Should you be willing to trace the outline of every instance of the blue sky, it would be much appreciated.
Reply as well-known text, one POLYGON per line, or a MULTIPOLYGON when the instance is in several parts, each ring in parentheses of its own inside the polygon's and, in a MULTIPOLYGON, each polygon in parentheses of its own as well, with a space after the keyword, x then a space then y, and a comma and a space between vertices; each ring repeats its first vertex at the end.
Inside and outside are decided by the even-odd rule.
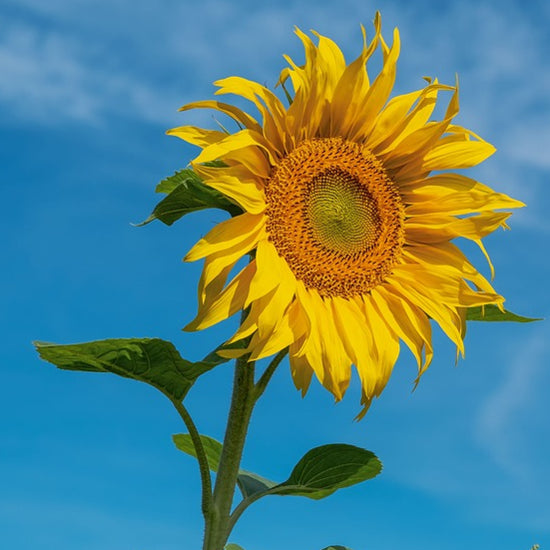
MULTIPOLYGON (((496 267, 495 287, 507 298, 509 308, 525 315, 549 317, 547 241, 550 235, 548 181, 550 165, 550 4, 546 2, 405 0, 253 3, 105 0, 3 0, 0 6, 0 177, 4 207, 1 219, 4 247, 0 299, 3 351, 0 361, 0 547, 12 550, 170 550, 199 548, 202 529, 195 462, 172 447, 170 435, 184 430, 168 402, 149 387, 111 376, 61 372, 38 359, 29 342, 36 339, 64 343, 111 337, 156 336, 173 341, 186 357, 197 360, 231 333, 233 321, 191 336, 179 330, 193 317, 200 265, 180 263, 187 249, 223 216, 211 211, 192 215, 170 228, 155 223, 139 229, 129 224, 145 219, 155 202, 154 184, 193 158, 193 148, 163 134, 167 128, 188 123, 215 124, 209 113, 176 113, 185 102, 211 97, 213 80, 236 73, 272 86, 284 64, 283 52, 301 60, 301 47, 292 27, 313 28, 335 39, 351 59, 361 48, 360 22, 368 25, 379 8, 386 36, 399 25, 403 44, 395 93, 418 89, 425 74, 452 83, 457 72, 462 86, 460 122, 496 145, 498 152, 471 175, 529 204, 511 218, 512 231, 493 235, 485 242, 496 267)), ((550 549, 550 405, 548 400, 550 345, 548 322, 526 325, 469 325, 466 359, 454 366, 454 349, 437 330, 435 334, 436 359, 413 394, 413 357, 403 352, 388 387, 362 423, 353 423, 360 395, 357 379, 339 405, 316 383, 304 400, 293 388, 287 364, 282 365, 256 411, 242 465, 277 480, 283 480, 300 457, 312 446, 338 441, 364 446, 379 454, 386 468, 377 480, 342 491, 323 501, 275 497, 259 502, 244 515, 232 538, 248 550, 317 549, 340 543, 357 550, 453 550, 474 549, 527 550, 535 543, 550 549)), ((202 378, 188 399, 202 432, 221 439, 231 380, 230 364, 202 378)), ((482 259, 472 250, 480 269, 487 271, 482 259)))

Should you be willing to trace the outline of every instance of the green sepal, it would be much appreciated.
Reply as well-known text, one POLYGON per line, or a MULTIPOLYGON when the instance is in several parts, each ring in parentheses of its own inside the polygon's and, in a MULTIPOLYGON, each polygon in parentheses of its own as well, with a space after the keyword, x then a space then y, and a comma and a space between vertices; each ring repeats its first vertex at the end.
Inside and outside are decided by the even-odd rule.
POLYGON ((235 216, 243 212, 239 206, 233 203, 218 191, 204 184, 200 177, 191 169, 184 169, 165 179, 157 185, 156 192, 167 193, 166 197, 158 203, 149 217, 136 226, 143 226, 157 219, 167 225, 171 225, 186 214, 208 208, 216 208, 224 210, 235 216))
POLYGON ((234 543, 230 543, 225 546, 224 550, 245 550, 239 545, 234 543))
POLYGON ((530 318, 518 315, 506 310, 502 311, 495 304, 487 304, 489 305, 473 307, 467 309, 466 318, 467 321, 503 322, 513 322, 526 323, 543 320, 540 318, 530 318))
POLYGON ((354 446, 346 444, 330 444, 317 447, 307 452, 294 468, 288 480, 270 490, 271 494, 302 496, 314 499, 320 499, 328 496, 340 488, 348 487, 375 477, 382 471, 382 465, 379 459, 370 451, 354 446))
POLYGON ((204 361, 194 362, 183 359, 172 343, 156 338, 131 338, 129 339, 109 339, 76 344, 62 345, 43 342, 33 342, 40 357, 61 369, 92 372, 110 372, 126 378, 138 380, 154 386, 171 399, 181 401, 199 376, 228 360, 211 352, 204 361))
MULTIPOLYGON (((237 483, 244 499, 254 494, 267 491, 276 486, 276 483, 247 470, 239 469, 237 483)), ((200 435, 202 443, 210 470, 217 473, 222 452, 222 443, 208 436, 200 435)), ((173 440, 176 447, 183 452, 196 458, 196 452, 191 438, 189 434, 174 434, 173 440)))

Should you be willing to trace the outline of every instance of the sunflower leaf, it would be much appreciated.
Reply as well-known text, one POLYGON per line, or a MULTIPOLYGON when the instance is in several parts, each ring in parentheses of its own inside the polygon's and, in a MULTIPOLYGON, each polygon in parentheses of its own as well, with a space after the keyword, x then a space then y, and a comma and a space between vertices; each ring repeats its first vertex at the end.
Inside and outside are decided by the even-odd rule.
POLYGON ((167 193, 166 197, 158 203, 148 218, 136 226, 143 226, 157 219, 167 225, 171 225, 186 214, 208 208, 216 208, 225 210, 233 216, 240 214, 242 210, 218 191, 204 184, 198 175, 192 169, 185 169, 177 172, 159 183, 156 188, 156 192, 167 193))
POLYGON ((244 470, 240 470, 239 475, 237 480, 240 491, 245 499, 254 495, 258 495, 264 493, 277 486, 277 483, 251 472, 244 470))
POLYGON ((270 490, 270 494, 303 496, 314 499, 320 499, 330 495, 338 489, 350 486, 373 478, 381 472, 382 465, 379 459, 370 451, 347 444, 330 444, 314 448, 307 452, 294 468, 288 480, 270 490))
POLYGON ((543 320, 539 318, 531 318, 518 315, 506 310, 502 311, 494 304, 489 304, 489 305, 473 307, 467 309, 466 320, 471 321, 500 322, 516 322, 525 323, 543 320))
MULTIPOLYGON (((210 470, 217 473, 222 451, 222 445, 219 441, 204 435, 200 435, 200 436, 210 470)), ((177 449, 187 454, 196 458, 197 456, 190 434, 176 434, 171 437, 177 449)))
POLYGON ((41 342, 35 342, 34 344, 41 358, 56 365, 59 369, 94 372, 110 372, 120 376, 145 382, 160 390, 171 399, 182 400, 199 376, 228 360, 212 353, 207 356, 207 360, 192 362, 182 358, 172 343, 156 338, 132 338, 128 339, 108 339, 77 344, 63 345, 41 342))
POLYGON ((195 172, 191 169, 181 169, 183 170, 176 171, 174 175, 168 177, 161 181, 155 188, 155 192, 158 193, 170 194, 175 188, 189 180, 200 179, 195 172))
MULTIPOLYGON (((256 474, 240 468, 237 482, 244 499, 258 493, 265 492, 276 486, 277 484, 256 474)), ((203 446, 206 456, 209 468, 215 473, 218 469, 223 447, 220 442, 208 436, 200 435, 203 446)), ((173 440, 176 447, 183 452, 196 458, 196 453, 190 434, 177 434, 173 436, 173 440)))

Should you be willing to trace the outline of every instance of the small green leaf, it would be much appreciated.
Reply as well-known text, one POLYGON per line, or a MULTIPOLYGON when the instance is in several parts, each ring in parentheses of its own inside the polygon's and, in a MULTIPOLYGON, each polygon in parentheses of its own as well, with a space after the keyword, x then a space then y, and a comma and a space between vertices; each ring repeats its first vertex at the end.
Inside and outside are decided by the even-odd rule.
POLYGON ((251 472, 240 469, 238 479, 237 477, 237 482, 242 494, 245 499, 253 495, 266 492, 275 487, 277 483, 251 472))
POLYGON ((129 339, 109 339, 69 345, 63 345, 41 342, 34 343, 41 358, 55 365, 60 369, 95 372, 110 372, 120 376, 146 382, 163 392, 171 399, 182 400, 193 384, 199 376, 227 360, 214 354, 210 354, 207 361, 191 362, 182 358, 172 343, 156 338, 133 338, 129 339))
POLYGON ((157 193, 163 193, 168 195, 177 187, 182 184, 190 180, 200 179, 195 172, 191 169, 183 169, 178 171, 173 175, 168 177, 163 180, 156 186, 155 191, 157 193))
MULTIPOLYGON (((256 493, 265 492, 278 484, 266 479, 256 474, 240 468, 237 482, 244 499, 256 493)), ((201 440, 203 445, 210 470, 217 473, 222 452, 222 444, 218 441, 205 435, 201 435, 201 440)), ((173 438, 174 443, 178 449, 196 458, 196 453, 190 434, 175 434, 173 438)))
POLYGON ((186 169, 177 172, 172 176, 162 181, 156 188, 157 192, 167 193, 166 197, 158 203, 149 217, 137 226, 143 226, 157 219, 167 225, 171 225, 186 214, 208 208, 217 208, 225 210, 233 216, 241 214, 242 210, 218 191, 204 184, 194 171, 190 169, 186 169))
MULTIPOLYGON (((214 472, 217 472, 222 452, 222 445, 219 441, 204 435, 200 435, 201 440, 204 448, 209 468, 214 472)), ((191 437, 189 434, 176 434, 172 436, 175 446, 181 451, 196 458, 197 457, 191 437)))
POLYGON ((241 546, 234 543, 230 543, 225 546, 225 550, 244 550, 241 546))
POLYGON ((489 304, 489 305, 473 307, 467 309, 466 320, 471 321, 500 322, 516 322, 525 323, 543 320, 539 318, 533 318, 523 317, 506 310, 502 311, 494 304, 489 304))
POLYGON ((381 473, 382 465, 378 458, 370 451, 347 444, 330 444, 315 448, 306 453, 293 470, 288 480, 270 490, 271 494, 304 496, 314 499, 321 499, 341 488, 347 487, 372 478, 381 473))

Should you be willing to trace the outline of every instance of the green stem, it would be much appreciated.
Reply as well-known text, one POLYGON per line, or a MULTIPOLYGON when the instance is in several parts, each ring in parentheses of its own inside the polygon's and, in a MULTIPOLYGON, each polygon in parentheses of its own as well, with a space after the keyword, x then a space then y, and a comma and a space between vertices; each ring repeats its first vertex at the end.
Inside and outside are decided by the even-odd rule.
POLYGON ((221 458, 215 484, 213 496, 213 505, 206 519, 205 537, 202 550, 223 550, 225 544, 229 535, 230 515, 244 444, 252 412, 256 399, 254 380, 255 362, 247 363, 248 355, 237 359, 236 364, 233 391, 221 458))
POLYGON ((213 503, 210 470, 205 452, 200 435, 189 413, 181 401, 173 400, 171 401, 178 412, 189 432, 196 454, 199 465, 202 489, 202 512, 205 519, 209 516, 213 503))

